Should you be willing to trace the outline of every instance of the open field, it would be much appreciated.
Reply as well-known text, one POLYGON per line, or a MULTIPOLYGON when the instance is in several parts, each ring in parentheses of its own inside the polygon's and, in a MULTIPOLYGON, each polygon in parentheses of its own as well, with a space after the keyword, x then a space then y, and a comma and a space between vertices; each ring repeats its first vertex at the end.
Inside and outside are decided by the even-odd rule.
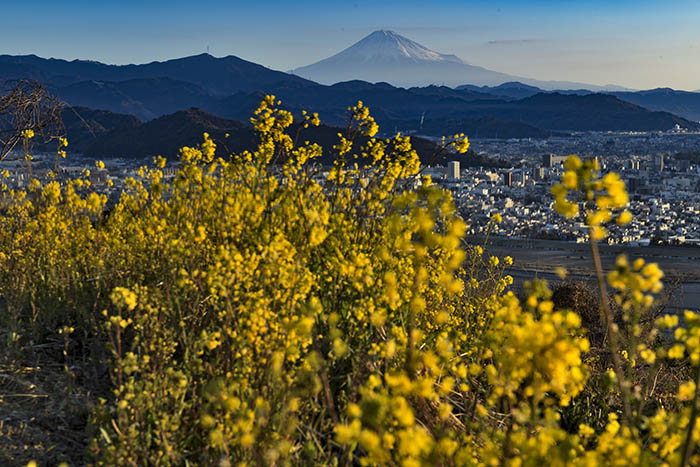
MULTIPOLYGON (((560 281, 554 270, 558 267, 564 267, 569 273, 569 278, 588 280, 593 280, 594 274, 589 245, 559 241, 524 239, 514 239, 490 237, 485 248, 487 253, 501 257, 508 255, 513 257, 515 262, 506 272, 514 277, 516 289, 526 280, 536 276, 553 282, 560 281)), ((667 286, 667 290, 673 290, 673 295, 667 308, 675 313, 689 308, 695 310, 700 309, 700 248, 686 247, 660 246, 645 247, 600 245, 603 266, 606 271, 612 268, 618 255, 625 254, 631 259, 642 257, 648 262, 656 262, 665 273, 664 282, 667 286)), ((467 240, 470 244, 483 244, 484 239, 475 237, 467 240)))

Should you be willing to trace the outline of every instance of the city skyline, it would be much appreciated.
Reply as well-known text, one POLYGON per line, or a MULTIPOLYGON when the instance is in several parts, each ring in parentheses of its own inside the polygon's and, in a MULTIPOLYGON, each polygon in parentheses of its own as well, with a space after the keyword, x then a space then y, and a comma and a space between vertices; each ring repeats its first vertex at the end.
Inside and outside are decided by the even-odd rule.
POLYGON ((60 3, 41 0, 4 7, 13 21, 0 30, 0 54, 26 54, 67 59, 84 59, 119 64, 159 61, 207 52, 217 56, 233 55, 277 70, 286 71, 333 55, 378 29, 391 29, 440 53, 455 54, 467 62, 505 73, 543 80, 567 80, 599 85, 614 84, 636 89, 663 87, 688 90, 700 90, 700 37, 695 26, 700 23, 700 6, 684 0, 668 4, 658 1, 622 1, 612 4, 596 0, 585 4, 559 1, 433 2, 390 1, 377 5, 368 1, 290 2, 274 1, 261 5, 215 0, 200 2, 154 0, 145 5, 131 0, 120 2, 105 1, 98 6, 82 0, 60 3))

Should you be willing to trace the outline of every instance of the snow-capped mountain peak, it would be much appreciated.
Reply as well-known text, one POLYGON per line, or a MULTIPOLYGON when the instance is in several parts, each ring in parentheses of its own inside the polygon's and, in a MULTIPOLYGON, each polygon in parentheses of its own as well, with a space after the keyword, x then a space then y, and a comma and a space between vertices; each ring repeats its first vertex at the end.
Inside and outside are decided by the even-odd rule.
POLYGON ((368 61, 381 60, 397 61, 401 60, 439 62, 465 63, 460 59, 453 55, 440 54, 390 30, 379 30, 372 33, 350 47, 331 58, 336 58, 345 60, 351 58, 360 58, 368 61))
POLYGON ((370 82, 387 82, 395 86, 405 87, 435 85, 457 86, 467 84, 479 86, 496 86, 503 83, 517 81, 544 89, 601 89, 601 87, 560 81, 543 81, 510 75, 471 64, 454 55, 438 53, 391 30, 379 30, 370 34, 351 46, 332 56, 309 65, 292 70, 291 73, 323 84, 330 84, 352 80, 362 80, 370 82))
POLYGON ((325 84, 357 79, 373 82, 385 81, 398 86, 409 86, 435 84, 455 85, 472 82, 482 84, 509 81, 514 77, 473 66, 454 55, 439 53, 390 30, 379 30, 370 34, 351 46, 330 57, 310 65, 292 70, 294 74, 325 84))

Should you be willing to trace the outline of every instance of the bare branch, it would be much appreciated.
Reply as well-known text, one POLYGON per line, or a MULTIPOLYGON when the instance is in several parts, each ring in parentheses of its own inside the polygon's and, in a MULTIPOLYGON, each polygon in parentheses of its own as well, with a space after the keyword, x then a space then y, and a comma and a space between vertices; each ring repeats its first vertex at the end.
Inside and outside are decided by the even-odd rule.
POLYGON ((0 160, 4 159, 23 139, 22 133, 26 130, 33 130, 35 137, 35 141, 45 144, 63 135, 64 131, 61 115, 63 104, 58 98, 50 94, 40 82, 29 80, 20 80, 15 83, 8 92, 0 96, 0 160))

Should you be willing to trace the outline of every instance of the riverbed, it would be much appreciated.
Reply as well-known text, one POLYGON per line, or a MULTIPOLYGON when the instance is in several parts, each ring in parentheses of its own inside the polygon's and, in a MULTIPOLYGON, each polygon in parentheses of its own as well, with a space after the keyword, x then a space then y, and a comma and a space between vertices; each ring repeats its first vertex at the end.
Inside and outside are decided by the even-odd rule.
MULTIPOLYGON (((595 278, 590 245, 559 241, 490 237, 486 243, 483 237, 471 237, 466 239, 467 244, 484 246, 485 255, 494 255, 500 257, 511 256, 515 263, 504 271, 514 278, 514 290, 520 290, 525 281, 537 277, 548 280, 552 285, 562 281, 555 273, 557 267, 564 267, 568 272, 567 279, 588 281, 593 283, 595 278)), ((640 257, 649 262, 656 262, 664 272, 665 291, 670 292, 670 299, 666 308, 669 313, 679 313, 686 309, 700 311, 700 248, 694 247, 660 246, 643 247, 618 245, 600 245, 601 259, 605 272, 614 267, 617 256, 621 254, 627 255, 630 261, 640 257)))

